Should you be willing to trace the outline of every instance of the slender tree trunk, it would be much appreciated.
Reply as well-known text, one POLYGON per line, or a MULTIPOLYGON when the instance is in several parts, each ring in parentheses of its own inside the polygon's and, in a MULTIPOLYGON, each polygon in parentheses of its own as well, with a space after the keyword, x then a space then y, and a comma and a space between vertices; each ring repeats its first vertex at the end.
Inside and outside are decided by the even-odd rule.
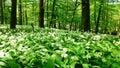
MULTIPOLYGON (((25 10, 24 13, 24 17, 26 25, 28 25, 28 18, 27 9, 23 9, 25 10)), ((25 8, 27 8, 27 2, 25 0, 25 8)))
POLYGON ((74 18, 76 11, 76 10, 79 5, 77 5, 78 1, 79 0, 76 0, 74 9, 73 10, 71 21, 70 26, 70 30, 72 30, 72 27, 74 18))
MULTIPOLYGON (((108 13, 108 9, 106 9, 105 16, 106 20, 105 21, 105 29, 104 33, 108 33, 108 27, 107 27, 109 23, 108 13)), ((109 0, 106 1, 106 6, 108 6, 108 4, 109 0)))
POLYGON ((94 22, 96 25, 96 0, 95 0, 94 7, 94 22))
POLYGON ((10 27, 11 29, 15 29, 16 27, 17 18, 16 17, 17 13, 16 15, 17 4, 17 0, 10 0, 12 1, 12 5, 11 18, 10 27))
POLYGON ((39 27, 44 28, 44 0, 39 0, 39 27))
POLYGON ((84 31, 90 31, 90 11, 89 0, 82 0, 82 22, 84 25, 84 31))
POLYGON ((55 19, 55 12, 54 14, 55 10, 56 0, 53 0, 53 4, 51 17, 50 26, 52 25, 52 28, 54 26, 55 22, 54 23, 55 19))
POLYGON ((99 24, 101 12, 102 4, 102 2, 99 7, 98 16, 96 24, 95 32, 97 35, 98 32, 99 24))
POLYGON ((21 0, 19 0, 19 24, 22 25, 22 5, 21 0))
POLYGON ((49 14, 48 16, 49 12, 48 14, 48 9, 49 1, 47 0, 46 3, 47 7, 46 5, 47 17, 47 27, 49 27, 48 18, 49 14))
POLYGON ((1 24, 4 24, 4 20, 3 11, 3 0, 0 0, 0 11, 1 17, 0 15, 1 20, 1 24))
POLYGON ((61 25, 59 20, 58 23, 58 29, 61 29, 61 25))
POLYGON ((25 10, 25 19, 27 26, 28 24, 28 19, 27 10, 25 10))

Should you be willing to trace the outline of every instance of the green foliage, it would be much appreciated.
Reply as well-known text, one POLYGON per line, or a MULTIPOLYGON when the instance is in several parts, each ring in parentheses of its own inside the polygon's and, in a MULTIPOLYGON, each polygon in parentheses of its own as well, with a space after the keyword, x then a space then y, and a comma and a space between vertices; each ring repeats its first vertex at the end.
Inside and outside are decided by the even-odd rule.
POLYGON ((104 34, 98 34, 98 35, 90 33, 85 33, 74 31, 69 31, 54 29, 47 29, 49 28, 41 29, 36 29, 33 31, 32 29, 28 29, 24 28, 26 29, 17 29, 13 30, 5 29, 0 29, 0 67, 5 68, 74 68, 78 66, 80 66, 84 68, 119 68, 120 66, 120 53, 119 55, 120 49, 120 38, 104 34))

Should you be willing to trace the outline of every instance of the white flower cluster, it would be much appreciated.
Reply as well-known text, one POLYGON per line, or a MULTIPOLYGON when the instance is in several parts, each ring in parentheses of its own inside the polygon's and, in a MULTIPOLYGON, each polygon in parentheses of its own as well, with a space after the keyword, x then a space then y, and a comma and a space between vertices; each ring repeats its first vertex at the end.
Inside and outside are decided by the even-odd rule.
POLYGON ((0 58, 7 58, 11 59, 12 57, 8 54, 10 53, 6 52, 0 51, 0 58))
POLYGON ((93 35, 93 40, 100 40, 101 37, 98 35, 94 36, 93 35))

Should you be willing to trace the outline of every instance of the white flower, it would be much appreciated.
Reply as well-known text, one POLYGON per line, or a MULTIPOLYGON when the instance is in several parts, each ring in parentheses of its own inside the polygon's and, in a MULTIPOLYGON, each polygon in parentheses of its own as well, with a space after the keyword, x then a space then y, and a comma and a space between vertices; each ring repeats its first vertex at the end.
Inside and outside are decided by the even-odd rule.
POLYGON ((76 56, 72 56, 71 59, 74 60, 78 60, 80 59, 76 56))
POLYGON ((16 40, 10 40, 10 44, 13 45, 17 44, 16 43, 16 40))
POLYGON ((116 42, 116 44, 120 45, 120 42, 116 42))
POLYGON ((4 41, 7 37, 7 35, 1 35, 1 37, 4 41))
POLYGON ((60 38, 56 37, 55 36, 55 40, 58 40, 60 38))
POLYGON ((88 49, 91 47, 87 46, 85 47, 88 49))
POLYGON ((103 56, 102 55, 102 52, 96 52, 94 55, 94 56, 99 57, 103 56))
POLYGON ((68 54, 64 53, 60 55, 64 58, 67 58, 68 56, 68 54))
POLYGON ((62 39, 60 42, 64 42, 62 39))
POLYGON ((63 49, 63 47, 61 46, 59 46, 59 49, 63 49))
POLYGON ((5 46, 5 44, 1 44, 3 45, 0 45, 1 48, 5 46))
POLYGON ((52 57, 55 58, 56 58, 56 54, 53 54, 52 57))
POLYGON ((85 36, 84 35, 80 35, 81 38, 85 38, 85 36))
POLYGON ((0 32, 0 36, 2 33, 3 32, 0 32))
POLYGON ((97 35, 93 37, 93 40, 99 40, 101 38, 99 37, 101 36, 97 35))
POLYGON ((3 58, 5 56, 5 52, 0 51, 0 58, 3 58))
POLYGON ((9 39, 14 39, 14 36, 10 36, 9 39))
POLYGON ((24 40, 24 38, 19 38, 18 41, 19 42, 24 40))
POLYGON ((19 56, 20 59, 24 59, 26 57, 22 56, 19 56))
POLYGON ((45 49, 40 49, 44 52, 48 52, 48 50, 44 48, 45 49))
POLYGON ((62 52, 60 50, 56 50, 56 53, 61 54, 62 52))
POLYGON ((90 42, 86 43, 86 46, 89 46, 90 44, 90 42))
POLYGON ((63 48, 63 52, 67 52, 69 50, 67 48, 63 48))
POLYGON ((60 46, 62 46, 62 45, 58 43, 58 44, 55 45, 59 47, 60 46))
POLYGON ((88 59, 92 57, 88 54, 85 56, 82 57, 88 59))

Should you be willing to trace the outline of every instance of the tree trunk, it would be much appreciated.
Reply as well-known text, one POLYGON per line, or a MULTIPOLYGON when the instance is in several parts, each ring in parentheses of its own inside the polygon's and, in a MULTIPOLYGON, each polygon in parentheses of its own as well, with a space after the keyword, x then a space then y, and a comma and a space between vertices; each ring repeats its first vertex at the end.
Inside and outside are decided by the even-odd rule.
POLYGON ((99 8, 97 21, 96 24, 95 32, 97 35, 99 26, 100 17, 101 13, 102 3, 101 3, 99 8))
POLYGON ((54 14, 55 8, 56 0, 54 0, 53 3, 52 12, 51 16, 50 27, 52 25, 53 28, 55 25, 55 21, 54 23, 55 19, 55 12, 54 14))
MULTIPOLYGON (((27 9, 23 9, 25 10, 24 13, 24 19, 27 26, 28 24, 28 18, 27 9)), ((24 4, 25 7, 23 8, 27 8, 27 2, 25 0, 25 6, 24 4)))
POLYGON ((12 5, 11 18, 10 27, 11 29, 15 29, 16 27, 16 20, 17 22, 16 14, 17 4, 17 0, 10 0, 12 1, 12 5))
POLYGON ((96 25, 96 0, 95 0, 94 5, 94 22, 96 25))
POLYGON ((39 0, 39 27, 44 28, 44 0, 39 0))
POLYGON ((0 21, 1 19, 1 24, 4 24, 4 20, 3 13, 3 0, 0 0, 0 13, 1 11, 0 15, 1 13, 0 19, 1 17, 0 21))
POLYGON ((82 22, 84 25, 84 31, 90 31, 90 11, 89 0, 82 0, 82 22))
POLYGON ((74 17, 76 12, 77 6, 78 8, 77 4, 78 0, 76 0, 75 4, 72 15, 70 26, 70 30, 72 30, 72 28, 74 17))
POLYGON ((49 20, 48 15, 49 17, 48 9, 49 1, 48 0, 46 1, 47 7, 46 5, 47 17, 47 27, 49 27, 48 18, 49 20))
POLYGON ((19 24, 22 25, 22 7, 21 0, 19 0, 19 24))

